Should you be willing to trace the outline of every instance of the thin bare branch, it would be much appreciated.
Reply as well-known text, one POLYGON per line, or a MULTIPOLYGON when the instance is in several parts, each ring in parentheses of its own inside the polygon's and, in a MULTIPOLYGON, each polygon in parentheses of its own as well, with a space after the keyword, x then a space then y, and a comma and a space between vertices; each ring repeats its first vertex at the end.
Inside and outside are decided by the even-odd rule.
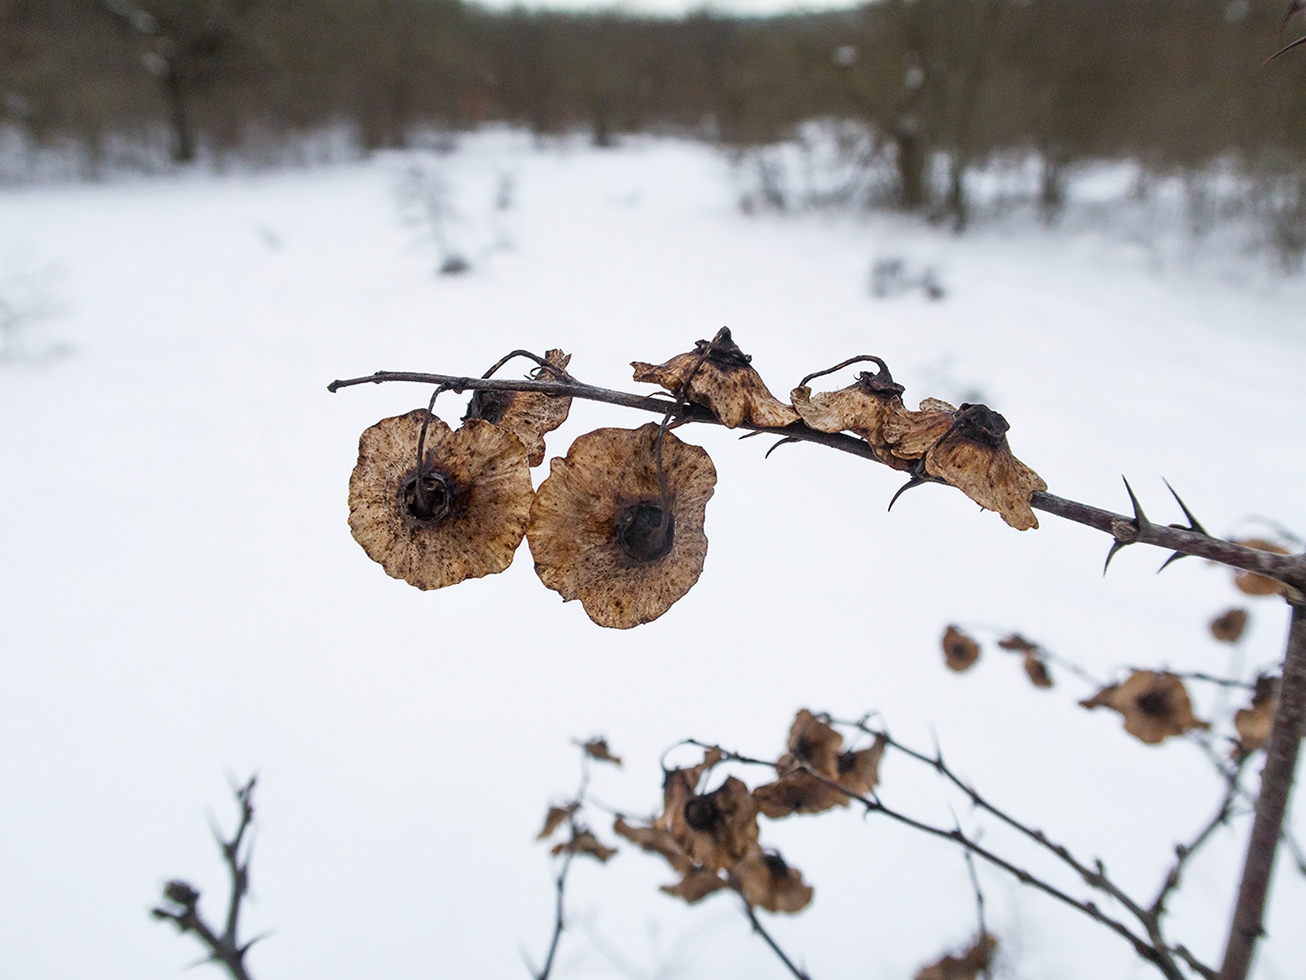
POLYGON ((811 980, 810 975, 797 966, 793 962, 776 941, 762 925, 751 905, 740 895, 742 909, 751 924, 753 931, 761 937, 789 971, 796 980, 811 980))

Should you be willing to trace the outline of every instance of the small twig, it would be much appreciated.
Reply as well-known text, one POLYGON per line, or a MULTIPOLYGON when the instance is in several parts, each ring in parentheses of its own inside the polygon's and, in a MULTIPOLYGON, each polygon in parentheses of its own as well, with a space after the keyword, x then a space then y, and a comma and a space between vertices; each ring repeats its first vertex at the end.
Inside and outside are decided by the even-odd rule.
POLYGON ((164 899, 171 904, 151 909, 153 918, 173 922, 181 933, 193 933, 209 952, 208 959, 225 967, 234 980, 252 980, 243 960, 249 949, 264 936, 258 936, 242 945, 237 939, 238 921, 243 899, 248 894, 250 849, 247 845, 243 857, 241 851, 254 816, 252 798, 256 777, 252 775, 243 787, 232 787, 240 809, 240 821, 231 839, 225 839, 215 827, 215 836, 230 874, 231 890, 224 932, 220 935, 203 919, 198 909, 199 891, 185 881, 171 880, 164 886, 164 899))
MULTIPOLYGON (((989 934, 986 923, 985 910, 985 900, 978 877, 973 855, 969 849, 963 849, 962 853, 965 861, 975 897, 976 904, 979 940, 982 942, 989 934)), ((986 960, 981 972, 985 980, 991 980, 991 966, 986 960)), ((961 830, 959 822, 954 813, 954 820, 957 831, 961 830)))
MULTIPOLYGON (((575 852, 569 848, 564 851, 563 860, 555 880, 555 923, 544 965, 538 972, 531 970, 535 980, 547 980, 550 976, 562 935, 566 928, 565 915, 565 891, 568 874, 575 852)), ((585 803, 590 774, 588 757, 582 746, 581 751, 582 776, 575 795, 571 801, 579 805, 585 803)), ((573 840, 579 830, 574 811, 567 817, 573 840)))
POLYGON ((750 904, 740 896, 742 910, 748 919, 754 932, 762 938, 793 976, 797 980, 811 980, 810 976, 803 970, 796 966, 775 940, 762 925, 750 904))
MULTIPOLYGON (((1256 687, 1255 682, 1247 682, 1234 678, 1224 677, 1198 672, 1175 671, 1162 668, 1159 672, 1182 679, 1210 683, 1225 687, 1244 689, 1254 691, 1256 687)), ((1126 670, 1134 671, 1157 670, 1157 668, 1125 667, 1126 670)))

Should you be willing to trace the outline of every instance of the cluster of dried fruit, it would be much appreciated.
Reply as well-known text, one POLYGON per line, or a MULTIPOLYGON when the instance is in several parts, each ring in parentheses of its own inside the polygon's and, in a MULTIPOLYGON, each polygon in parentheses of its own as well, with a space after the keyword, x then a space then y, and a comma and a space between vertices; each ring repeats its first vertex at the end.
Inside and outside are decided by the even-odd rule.
MULTIPOLYGON (((363 433, 350 486, 350 527, 358 543, 391 575, 425 590, 506 570, 525 536, 541 581, 567 600, 579 599, 590 618, 601 626, 626 629, 658 618, 697 582, 706 556, 705 508, 715 489, 716 471, 705 450, 682 442, 666 430, 669 419, 633 430, 605 428, 577 437, 564 457, 552 459, 549 475, 535 491, 528 471, 545 460, 545 435, 567 420, 571 397, 545 391, 482 390, 475 392, 461 427, 453 431, 427 409, 380 421, 363 433)), ((702 405, 721 425, 791 432, 806 427, 824 433, 851 432, 866 440, 877 460, 913 474, 910 486, 929 481, 950 483, 1018 529, 1037 527, 1029 499, 1047 484, 1009 452, 1006 419, 982 405, 953 406, 928 398, 916 412, 906 409, 884 362, 841 391, 813 395, 805 383, 793 391, 791 406, 774 396, 725 328, 714 338, 662 364, 633 363, 635 381, 658 384, 675 395, 677 405, 702 405)), ((550 349, 533 376, 567 382, 570 356, 550 349)))
MULTIPOLYGON (((996 645, 1005 650, 1021 654, 1023 658, 1023 667, 1028 678, 1035 687, 1045 689, 1053 687, 1053 681, 1047 665, 1047 653, 1043 648, 1017 633, 1013 633, 998 640, 996 645)), ((954 625, 949 625, 946 629, 941 642, 946 667, 958 673, 967 671, 977 663, 981 655, 981 648, 977 641, 954 625)))
MULTIPOLYGON (((776 780, 751 789, 740 779, 731 775, 710 791, 700 791, 710 772, 727 758, 719 748, 707 749, 700 764, 665 772, 662 813, 646 825, 617 816, 612 831, 647 852, 660 855, 681 878, 661 890, 692 904, 722 889, 736 890, 751 907, 792 914, 808 906, 814 891, 778 852, 761 846, 758 816, 780 819, 795 814, 813 814, 847 806, 852 796, 869 796, 875 788, 885 743, 881 738, 861 750, 844 750, 843 737, 825 718, 805 709, 798 712, 790 729, 786 752, 775 764, 776 780)), ((539 839, 548 839, 565 821, 572 821, 572 838, 555 846, 554 853, 584 853, 605 862, 615 851, 598 841, 589 830, 572 819, 579 804, 573 801, 549 809, 539 839)), ((613 761, 605 743, 597 740, 582 746, 590 758, 613 761)))

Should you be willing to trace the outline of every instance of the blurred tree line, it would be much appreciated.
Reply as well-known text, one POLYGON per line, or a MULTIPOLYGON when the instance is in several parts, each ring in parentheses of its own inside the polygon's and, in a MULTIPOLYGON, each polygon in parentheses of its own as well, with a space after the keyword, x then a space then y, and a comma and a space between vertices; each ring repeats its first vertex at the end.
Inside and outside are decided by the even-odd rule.
POLYGON ((706 12, 671 20, 614 13, 494 12, 452 0, 0 0, 0 118, 35 141, 74 140, 92 153, 108 137, 167 132, 174 160, 192 160, 201 144, 215 150, 239 146, 250 130, 286 136, 326 125, 349 124, 363 148, 402 147, 418 127, 464 128, 495 120, 525 125, 541 135, 587 128, 601 145, 626 132, 692 132, 739 148, 775 141, 804 119, 832 117, 864 121, 894 150, 901 205, 919 208, 929 195, 928 160, 948 159, 948 206, 964 221, 963 173, 998 153, 1035 151, 1043 162, 1043 196, 1054 207, 1064 166, 1085 158, 1136 158, 1155 169, 1191 168, 1230 154, 1299 172, 1306 157, 1306 58, 1287 58, 1263 70, 1284 10, 1281 0, 883 0, 846 11, 762 18, 730 18, 706 12))

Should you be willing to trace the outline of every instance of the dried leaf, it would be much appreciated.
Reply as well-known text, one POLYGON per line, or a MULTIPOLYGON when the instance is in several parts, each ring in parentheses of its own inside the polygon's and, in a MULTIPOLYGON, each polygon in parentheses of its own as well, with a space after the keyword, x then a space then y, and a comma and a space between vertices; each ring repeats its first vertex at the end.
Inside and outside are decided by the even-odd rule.
POLYGON ((617 853, 616 849, 604 845, 588 830, 579 830, 570 840, 556 845, 551 852, 555 856, 567 852, 579 855, 589 855, 604 863, 617 853))
POLYGON ((1047 484, 1031 469, 1012 455, 1005 434, 1009 427, 1005 417, 983 405, 963 404, 956 412, 949 431, 925 453, 925 469, 930 475, 947 481, 985 509, 997 511, 1007 524, 1019 530, 1037 529, 1038 521, 1029 505, 1033 492, 1047 491, 1047 484))
POLYGON ((772 912, 796 913, 810 904, 813 894, 812 887, 804 883, 800 872, 786 863, 778 852, 764 850, 754 845, 743 860, 731 870, 731 874, 745 900, 750 906, 762 908, 772 912))
POLYGON ((1260 675, 1257 680, 1250 707, 1235 712, 1234 724, 1239 736, 1238 749, 1245 754, 1249 754, 1265 746, 1269 739, 1277 703, 1279 678, 1268 675, 1260 675))
POLYGON ((360 438, 358 461, 351 476, 349 495, 351 533, 372 560, 379 562, 388 574, 422 589, 434 589, 505 570, 510 564, 525 530, 533 496, 525 450, 517 437, 485 421, 470 421, 454 432, 438 418, 432 418, 427 429, 423 475, 429 512, 423 516, 416 488, 417 442, 426 410, 419 409, 405 415, 384 419, 365 431, 360 438))
POLYGON ((949 625, 946 629, 941 642, 946 666, 955 672, 963 672, 971 668, 980 658, 980 646, 975 640, 953 625, 949 625))
POLYGON ((1210 632, 1215 639, 1222 642, 1232 644, 1237 642, 1242 638, 1249 619, 1248 612, 1241 608, 1230 608, 1212 620, 1209 625, 1210 632))
POLYGON ((579 803, 573 802, 565 806, 551 806, 547 812, 543 827, 537 837, 537 841, 546 839, 552 835, 562 823, 566 821, 579 807, 579 803))
POLYGON ((550 473, 537 492, 526 534, 540 580, 567 600, 580 599, 589 617, 600 626, 627 629, 658 618, 697 583, 709 544, 703 530, 706 504, 714 492, 716 472, 705 450, 685 443, 666 432, 661 453, 669 504, 664 510, 660 495, 655 448, 659 425, 651 422, 637 430, 600 429, 575 439, 566 457, 552 459, 550 473))
POLYGON ((596 737, 580 745, 586 755, 596 760, 609 762, 619 767, 623 765, 621 757, 612 755, 605 738, 596 737))
MULTIPOLYGON (((1234 584, 1245 595, 1256 596, 1282 595, 1285 586, 1277 580, 1250 571, 1240 570, 1235 573, 1234 584)), ((1262 539, 1251 538, 1235 542, 1247 547, 1276 554, 1287 555, 1289 551, 1276 543, 1262 539)))
POLYGON ((646 852, 659 854, 666 859, 673 869, 685 875, 695 865, 677 842, 673 834, 667 829, 656 826, 636 826, 628 823, 619 815, 614 822, 613 831, 638 846, 646 852))
MULTIPOLYGON (((556 396, 541 392, 509 392, 478 390, 473 395, 464 420, 482 419, 495 424, 517 436, 527 450, 529 466, 536 467, 542 463, 545 455, 545 434, 560 427, 567 419, 572 400, 570 396, 556 396)), ((572 357, 558 348, 546 351, 545 361, 564 373, 572 357)), ((539 366, 532 373, 533 379, 560 380, 559 373, 539 366)))
POLYGON ((683 899, 693 905, 715 891, 729 887, 728 882, 713 871, 706 868, 698 867, 687 872, 681 881, 674 885, 664 885, 659 888, 663 892, 683 899))
POLYGON ((947 955, 933 964, 922 968, 917 974, 914 980, 976 980, 980 973, 990 966, 998 945, 996 938, 986 933, 978 938, 971 948, 959 956, 947 955))
POLYGON ((657 384, 675 394, 685 385, 685 397, 691 403, 705 405, 726 428, 733 428, 743 423, 767 427, 784 427, 798 420, 797 411, 774 397, 751 364, 751 359, 733 342, 728 329, 723 328, 713 341, 697 341, 695 351, 675 356, 665 363, 656 365, 643 362, 632 362, 634 381, 657 384))
POLYGON ((1103 705, 1122 714, 1126 732, 1147 744, 1156 745, 1169 737, 1181 735, 1190 730, 1207 730, 1211 726, 1193 716, 1190 698, 1181 680, 1173 674, 1148 671, 1134 671, 1123 683, 1106 687, 1090 698, 1080 702, 1081 706, 1090 709, 1103 705))

